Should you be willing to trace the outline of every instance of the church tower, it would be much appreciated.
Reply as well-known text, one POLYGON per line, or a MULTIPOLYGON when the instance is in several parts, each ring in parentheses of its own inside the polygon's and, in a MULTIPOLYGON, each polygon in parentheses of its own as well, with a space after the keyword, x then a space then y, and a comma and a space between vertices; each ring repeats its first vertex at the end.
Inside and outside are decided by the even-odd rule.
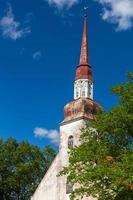
POLYGON ((64 120, 61 124, 61 126, 72 123, 73 122, 81 120, 81 119, 86 120, 91 120, 95 119, 95 115, 97 112, 101 107, 98 103, 93 100, 93 83, 92 68, 90 63, 90 59, 88 47, 88 40, 87 21, 87 17, 85 14, 84 19, 83 33, 82 38, 80 55, 79 64, 76 69, 75 79, 74 84, 74 100, 66 105, 64 108, 64 120))
POLYGON ((76 71, 76 73, 74 85, 74 99, 83 98, 88 98, 93 99, 93 86, 92 73, 92 69, 90 63, 90 59, 88 53, 88 41, 87 24, 87 17, 85 14, 84 19, 84 23, 83 32, 81 48, 80 59, 80 61, 76 71))
MULTIPOLYGON (((64 119, 60 125, 60 141, 59 152, 38 187, 34 194, 31 198, 31 200, 70 200, 70 194, 73 190, 73 186, 67 183, 67 177, 63 176, 57 176, 64 166, 68 166, 68 153, 69 149, 76 145, 79 145, 79 140, 82 128, 85 127, 86 123, 87 122, 95 119, 95 115, 101 107, 100 105, 93 100, 93 83, 92 68, 90 62, 88 47, 88 40, 87 21, 87 17, 85 14, 84 19, 83 32, 81 45, 80 60, 76 70, 74 85, 74 100, 66 105, 64 108, 64 119)), ((92 200, 91 196, 83 199, 86 200, 92 200)))
MULTIPOLYGON (((64 120, 60 125, 60 149, 62 166, 66 166, 68 163, 68 154, 69 148, 72 148, 72 146, 79 145, 79 140, 82 128, 85 127, 86 123, 90 121, 95 119, 95 115, 101 108, 101 107, 98 103, 93 100, 93 84, 92 67, 91 67, 89 54, 88 47, 88 42, 87 21, 87 17, 85 14, 84 18, 84 22, 82 39, 80 57, 79 65, 77 66, 74 84, 74 100, 66 105, 64 108, 64 120)), ((67 185, 64 189, 64 195, 66 196, 60 198, 60 200, 67 199, 69 199, 69 195, 72 190, 73 189, 71 185, 67 184, 67 180, 64 180, 64 181, 63 185, 67 185)), ((85 200, 89 200, 92 199, 91 197, 89 198, 85 198, 85 200)))

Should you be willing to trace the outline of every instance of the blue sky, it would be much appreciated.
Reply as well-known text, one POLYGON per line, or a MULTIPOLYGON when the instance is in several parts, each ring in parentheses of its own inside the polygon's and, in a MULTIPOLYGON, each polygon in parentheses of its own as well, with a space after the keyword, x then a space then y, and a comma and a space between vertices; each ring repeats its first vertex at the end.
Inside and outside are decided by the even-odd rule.
MULTIPOLYGON (((36 0, 28 1, 8 0, 10 1, 0 0, 0 95, 0 137, 4 138, 13 137, 20 141, 27 140, 42 147, 48 144, 54 145, 58 143, 58 132, 59 124, 63 119, 63 108, 65 104, 73 100, 73 84, 76 66, 78 65, 82 31, 83 25, 83 1, 73 0, 36 0), (35 138, 35 132, 39 136, 35 138)), ((89 47, 94 79, 94 97, 107 111, 117 102, 117 98, 110 93, 110 88, 115 85, 126 80, 126 73, 133 70, 133 0, 88 0, 88 8, 89 6, 88 16, 89 47)))

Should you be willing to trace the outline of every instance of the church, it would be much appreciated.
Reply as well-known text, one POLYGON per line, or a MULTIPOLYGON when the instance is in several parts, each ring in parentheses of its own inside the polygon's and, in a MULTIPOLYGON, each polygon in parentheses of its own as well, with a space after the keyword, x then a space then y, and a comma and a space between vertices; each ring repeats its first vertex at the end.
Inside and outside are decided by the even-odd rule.
MULTIPOLYGON (((87 15, 85 15, 84 18, 83 33, 81 46, 80 59, 79 64, 76 69, 74 84, 74 97, 73 101, 64 106, 64 120, 60 124, 60 140, 59 151, 56 157, 52 163, 44 177, 35 192, 31 198, 31 200, 70 200, 70 195, 72 191, 74 186, 67 183, 67 177, 63 176, 57 176, 64 166, 68 165, 68 150, 74 146, 79 144, 79 138, 81 133, 81 129, 85 126, 87 122, 95 119, 95 115, 101 107, 98 103, 93 100, 93 83, 92 68, 90 62, 88 47, 88 41, 87 20, 87 15)), ((84 200, 95 200, 91 197, 84 197, 84 200)), ((76 200, 80 200, 77 197, 76 200)))

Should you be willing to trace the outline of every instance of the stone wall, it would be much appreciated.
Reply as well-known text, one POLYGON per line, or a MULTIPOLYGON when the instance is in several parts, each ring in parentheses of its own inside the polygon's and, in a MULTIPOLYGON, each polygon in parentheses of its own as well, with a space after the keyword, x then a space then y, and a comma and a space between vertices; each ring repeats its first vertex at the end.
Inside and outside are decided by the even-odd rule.
MULTIPOLYGON (((68 150, 69 152, 68 145, 68 140, 69 136, 73 136, 74 141, 74 145, 79 145, 79 139, 81 131, 81 129, 85 126, 86 122, 86 120, 82 119, 68 123, 60 125, 60 143, 59 152, 51 165, 49 169, 42 180, 35 192, 31 198, 31 200, 70 200, 69 195, 70 194, 66 194, 66 190, 67 178, 64 176, 57 176, 62 169, 63 167, 68 165, 68 150)), ((92 200, 92 198, 90 197, 88 198, 84 198, 84 200, 92 200)))
POLYGON ((60 163, 60 154, 58 154, 51 165, 49 169, 42 180, 35 192, 33 196, 32 195, 31 200, 59 200, 59 193, 60 193, 59 189, 60 189, 59 187, 60 183, 59 185, 60 178, 56 176, 59 172, 61 168, 60 163))

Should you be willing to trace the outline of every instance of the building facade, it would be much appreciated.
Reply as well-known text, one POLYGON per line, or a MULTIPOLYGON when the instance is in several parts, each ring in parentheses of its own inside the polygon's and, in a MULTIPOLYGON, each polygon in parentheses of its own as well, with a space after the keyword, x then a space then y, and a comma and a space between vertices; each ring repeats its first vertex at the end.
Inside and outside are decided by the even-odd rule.
MULTIPOLYGON (((101 108, 99 104, 93 100, 93 85, 92 68, 90 64, 88 49, 88 44, 87 21, 87 16, 84 16, 84 21, 82 41, 81 47, 80 60, 79 64, 76 69, 76 72, 74 84, 74 100, 66 105, 64 108, 64 119, 62 123, 61 121, 60 128, 60 144, 59 151, 56 157, 38 187, 35 192, 31 198, 31 200, 70 200, 70 194, 73 188, 70 184, 67 183, 67 178, 64 176, 57 176, 64 166, 68 165, 68 150, 75 145, 79 145, 79 138, 81 133, 81 129, 85 126, 88 121, 95 119, 95 113, 101 108)), ((92 197, 84 197, 84 200, 92 200, 92 197)), ((81 200, 77 198, 76 198, 76 200, 81 200)))

